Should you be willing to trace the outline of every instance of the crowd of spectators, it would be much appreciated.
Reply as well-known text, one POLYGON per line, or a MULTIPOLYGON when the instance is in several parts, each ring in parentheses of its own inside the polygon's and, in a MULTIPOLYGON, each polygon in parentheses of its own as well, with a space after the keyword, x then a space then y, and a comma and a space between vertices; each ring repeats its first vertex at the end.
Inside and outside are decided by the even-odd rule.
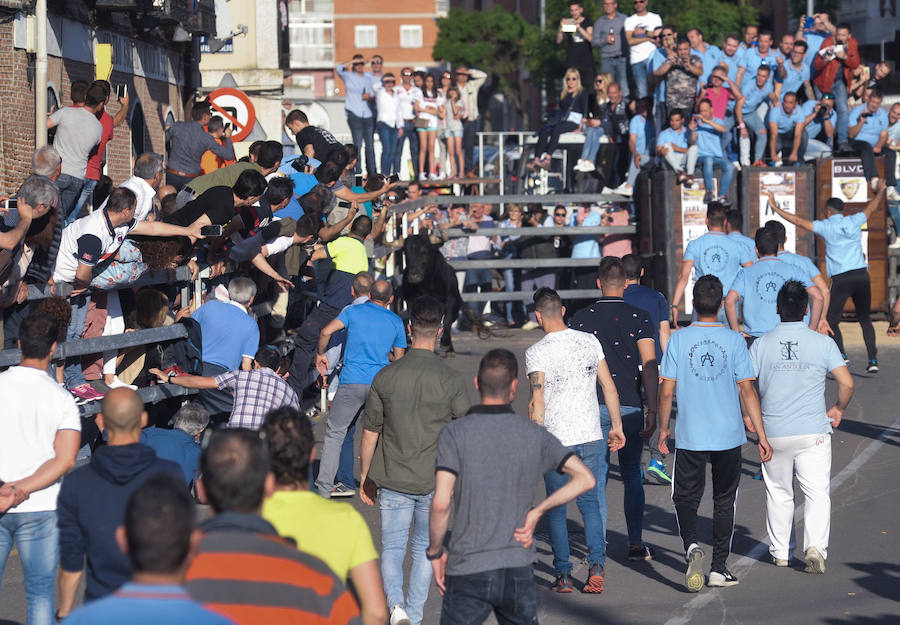
POLYGON ((556 42, 565 45, 567 69, 557 107, 545 116, 529 166, 548 168, 562 132, 584 132, 584 146, 574 169, 584 173, 598 171, 608 192, 631 196, 640 169, 655 166, 674 169, 681 184, 692 185, 695 166, 702 170, 706 200, 734 198, 731 182, 736 170, 748 166, 796 165, 826 156, 861 156, 866 179, 875 190, 879 179, 875 157, 884 155, 888 200, 900 200, 895 172, 899 128, 894 118, 900 115, 900 103, 887 110, 882 107, 884 91, 894 66, 892 61, 868 62, 860 57, 859 45, 847 23, 833 24, 827 12, 801 17, 797 33, 785 32, 777 43, 772 32, 749 24, 742 33, 727 34, 721 48, 705 41, 701 28, 691 28, 683 33, 652 11, 652 0, 635 0, 633 15, 620 13, 616 0, 603 0, 603 14, 592 23, 578 0, 569 3, 569 16, 560 20, 556 42), (597 73, 592 50, 599 50, 600 65, 597 73), (717 187, 713 181, 716 170, 722 172, 717 187))

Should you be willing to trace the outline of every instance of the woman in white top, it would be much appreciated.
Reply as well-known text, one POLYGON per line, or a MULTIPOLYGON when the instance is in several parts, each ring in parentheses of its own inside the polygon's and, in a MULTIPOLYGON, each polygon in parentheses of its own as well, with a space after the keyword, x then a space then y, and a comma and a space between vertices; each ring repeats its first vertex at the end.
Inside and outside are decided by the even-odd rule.
POLYGON ((443 133, 446 140, 447 149, 450 165, 449 173, 451 178, 460 177, 464 171, 464 164, 462 146, 463 125, 462 120, 465 115, 464 105, 461 99, 459 90, 456 85, 451 85, 446 89, 445 99, 440 112, 444 125, 443 133))
POLYGON ((419 168, 421 180, 431 179, 435 181, 438 177, 434 153, 438 126, 438 112, 443 100, 437 90, 434 75, 426 74, 423 85, 421 99, 414 102, 414 108, 417 114, 416 127, 419 139, 419 168), (428 163, 428 169, 426 169, 426 156, 428 163))
POLYGON ((381 173, 387 177, 391 174, 394 167, 394 159, 399 133, 403 127, 403 120, 400 114, 400 99, 395 89, 396 81, 393 73, 385 73, 380 82, 375 84, 375 90, 377 113, 376 129, 381 143, 381 173))

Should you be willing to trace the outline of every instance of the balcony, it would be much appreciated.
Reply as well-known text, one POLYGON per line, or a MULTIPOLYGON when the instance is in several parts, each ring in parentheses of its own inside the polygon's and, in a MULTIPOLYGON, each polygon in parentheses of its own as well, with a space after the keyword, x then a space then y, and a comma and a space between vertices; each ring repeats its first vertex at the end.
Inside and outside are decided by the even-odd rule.
POLYGON ((334 5, 333 0, 292 0, 289 5, 290 69, 320 69, 334 67, 334 5))

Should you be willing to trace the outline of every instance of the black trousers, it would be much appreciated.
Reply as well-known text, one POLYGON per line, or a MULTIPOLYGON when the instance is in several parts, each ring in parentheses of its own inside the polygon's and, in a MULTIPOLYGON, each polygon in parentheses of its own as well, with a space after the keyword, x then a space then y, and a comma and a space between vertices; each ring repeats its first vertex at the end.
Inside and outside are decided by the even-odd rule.
POLYGON ((877 351, 875 333, 871 318, 871 283, 867 269, 861 268, 832 276, 831 297, 826 317, 834 333, 834 339, 842 354, 846 354, 842 337, 839 326, 843 308, 847 298, 852 298, 857 318, 860 324, 869 359, 877 359, 877 351))
POLYGON ((735 503, 741 469, 741 446, 723 451, 697 451, 676 449, 673 480, 673 497, 679 530, 686 551, 691 544, 697 542, 697 512, 705 487, 706 463, 712 464, 713 510, 713 549, 711 571, 724 571, 730 550, 734 525, 735 503))
POLYGON ((288 382, 300 397, 304 389, 316 379, 315 370, 310 371, 314 363, 318 340, 322 329, 339 314, 340 310, 325 303, 321 303, 309 313, 294 340, 295 346, 288 382))
MULTIPOLYGON (((852 140, 851 145, 852 149, 858 153, 861 159, 865 176, 867 180, 878 176, 876 164, 876 156, 872 145, 867 142, 858 140, 852 140)), ((885 156, 885 181, 888 186, 896 186, 897 181, 895 176, 896 152, 889 149, 885 148, 881 150, 881 155, 885 156)))

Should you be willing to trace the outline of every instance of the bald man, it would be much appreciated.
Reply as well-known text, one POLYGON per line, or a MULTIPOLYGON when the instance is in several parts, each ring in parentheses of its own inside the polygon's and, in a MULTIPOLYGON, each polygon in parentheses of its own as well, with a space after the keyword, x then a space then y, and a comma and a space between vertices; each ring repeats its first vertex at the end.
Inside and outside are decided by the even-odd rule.
POLYGON ((57 612, 60 618, 65 617, 74 605, 86 558, 88 565, 85 601, 97 599, 113 592, 131 578, 131 566, 127 556, 119 549, 115 539, 115 529, 124 522, 125 505, 133 491, 150 476, 159 473, 168 473, 183 481, 183 472, 177 463, 157 458, 153 450, 139 442, 141 430, 147 419, 142 400, 136 392, 127 388, 115 388, 104 397, 96 421, 97 427, 107 435, 107 443, 96 450, 89 463, 72 471, 63 483, 57 503, 60 557, 60 599, 57 612))

